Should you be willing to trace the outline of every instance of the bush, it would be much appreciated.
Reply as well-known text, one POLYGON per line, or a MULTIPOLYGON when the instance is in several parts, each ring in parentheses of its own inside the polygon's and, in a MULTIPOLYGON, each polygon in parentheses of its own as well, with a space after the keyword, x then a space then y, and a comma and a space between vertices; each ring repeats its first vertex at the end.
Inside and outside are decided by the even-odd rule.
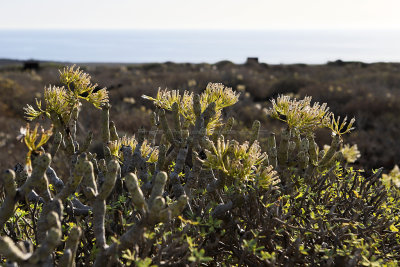
POLYGON ((139 129, 136 136, 119 136, 115 123, 109 120, 110 107, 107 91, 91 83, 90 76, 71 66, 61 71, 61 81, 66 87, 49 87, 45 89, 43 106, 38 99, 35 107, 28 105, 25 110, 28 119, 33 120, 41 116, 49 117, 53 125, 48 130, 27 126, 20 136, 28 148, 25 163, 3 173, 1 180, 4 195, 0 211, 0 251, 1 259, 11 266, 87 266, 160 265, 195 266, 200 264, 261 266, 288 265, 312 265, 335 266, 380 265, 397 266, 400 258, 399 214, 400 202, 397 171, 381 179, 382 168, 368 175, 350 165, 360 156, 356 146, 343 145, 343 136, 351 131, 354 120, 347 121, 335 116, 325 104, 311 103, 311 97, 298 100, 283 95, 274 100, 268 112, 270 116, 286 124, 278 144, 273 133, 267 137, 266 152, 262 151, 259 141, 260 122, 255 121, 246 141, 240 142, 229 138, 234 119, 223 120, 223 109, 236 104, 239 94, 221 84, 209 84, 201 94, 162 90, 155 97, 143 96, 156 105, 151 130, 139 129), (103 158, 89 151, 94 134, 88 132, 84 141, 78 141, 77 121, 86 115, 80 111, 82 102, 87 102, 101 112, 100 126, 103 158), (330 146, 320 150, 314 140, 314 133, 323 127, 333 133, 330 146), (55 155, 67 165, 69 177, 60 177, 52 166, 55 155))

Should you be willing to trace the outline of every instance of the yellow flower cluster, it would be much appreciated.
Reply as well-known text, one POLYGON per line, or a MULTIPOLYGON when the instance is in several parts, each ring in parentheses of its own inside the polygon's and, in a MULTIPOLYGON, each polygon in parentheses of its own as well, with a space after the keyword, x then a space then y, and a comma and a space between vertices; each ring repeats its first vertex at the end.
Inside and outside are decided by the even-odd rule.
POLYGON ((50 117, 50 113, 54 112, 63 119, 67 119, 70 115, 73 109, 81 104, 80 100, 85 100, 92 104, 97 108, 100 108, 101 104, 108 103, 108 94, 106 88, 101 89, 96 91, 97 84, 92 84, 90 80, 90 76, 74 66, 67 67, 62 71, 60 71, 60 81, 67 87, 50 86, 44 89, 44 96, 45 108, 42 108, 42 104, 41 100, 36 99, 36 110, 32 105, 28 105, 24 108, 26 120, 31 121, 42 115, 50 117))
MULTIPOLYGON (((109 147, 112 155, 113 155, 120 160, 123 160, 123 155, 121 149, 124 146, 129 146, 133 149, 131 150, 134 151, 138 143, 134 136, 130 137, 128 137, 124 135, 124 136, 115 141, 111 141, 108 143, 108 147, 109 147)), ((155 163, 158 159, 158 157, 159 151, 157 147, 152 147, 149 142, 145 139, 142 144, 141 149, 141 156, 146 159, 147 159, 147 162, 151 163, 155 163)))
POLYGON ((331 129, 334 135, 338 135, 340 136, 349 132, 355 128, 352 127, 355 121, 354 118, 347 122, 347 116, 340 122, 340 115, 336 120, 333 113, 329 111, 326 103, 320 104, 317 102, 311 105, 312 97, 306 97, 301 100, 293 99, 289 96, 280 95, 275 101, 275 99, 271 100, 272 106, 268 111, 269 115, 273 118, 280 120, 288 124, 289 128, 294 129, 305 135, 312 135, 317 128, 327 128, 331 129))
POLYGON ((253 180, 257 176, 265 179, 270 171, 267 171, 263 174, 261 173, 267 169, 261 169, 259 168, 267 157, 266 152, 262 153, 257 140, 250 146, 248 141, 240 145, 236 140, 229 140, 225 141, 223 137, 217 139, 216 146, 213 142, 209 142, 211 151, 206 149, 205 152, 207 157, 203 162, 205 166, 214 169, 219 169, 228 176, 242 180, 253 180))
POLYGON ((26 165, 28 169, 28 171, 31 167, 31 155, 34 153, 40 153, 40 150, 42 146, 48 142, 53 133, 53 126, 51 126, 48 130, 44 130, 41 126, 39 131, 39 124, 36 124, 34 129, 31 129, 29 124, 27 124, 25 128, 21 128, 20 133, 19 139, 23 140, 26 145, 28 149, 28 152, 26 158, 26 165))
MULTIPOLYGON (((204 91, 200 96, 200 112, 204 112, 207 107, 210 103, 215 103, 215 108, 216 114, 211 118, 207 128, 208 134, 212 134, 213 130, 220 125, 221 110, 226 107, 233 105, 238 102, 240 94, 235 92, 231 89, 219 83, 209 83, 204 91)), ((178 107, 178 113, 185 119, 184 124, 184 128, 194 124, 196 119, 196 113, 194 109, 194 94, 187 91, 184 91, 182 95, 178 90, 162 90, 160 89, 157 94, 156 98, 151 98, 153 97, 142 95, 143 98, 153 101, 156 106, 166 110, 172 110, 173 103, 177 103, 178 107)))

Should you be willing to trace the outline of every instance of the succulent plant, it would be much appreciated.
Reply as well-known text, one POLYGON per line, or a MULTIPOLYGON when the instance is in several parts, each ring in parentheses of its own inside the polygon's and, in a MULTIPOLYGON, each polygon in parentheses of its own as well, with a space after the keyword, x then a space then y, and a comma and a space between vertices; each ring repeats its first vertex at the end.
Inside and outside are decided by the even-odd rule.
POLYGON ((91 82, 89 76, 73 66, 60 71, 61 81, 66 87, 49 87, 45 89, 45 109, 37 100, 37 110, 30 106, 25 109, 27 118, 34 119, 42 115, 48 116, 55 127, 39 135, 39 125, 32 130, 28 125, 23 137, 28 148, 29 169, 20 164, 3 173, 0 180, 4 194, 0 209, 0 258, 6 266, 124 266, 175 265, 179 266, 220 265, 274 266, 301 265, 341 266, 376 265, 397 266, 399 262, 400 192, 394 180, 397 174, 393 171, 390 178, 381 178, 382 168, 369 175, 351 165, 358 156, 356 147, 342 146, 343 135, 351 131, 354 120, 348 122, 335 117, 326 104, 311 103, 311 96, 299 101, 283 95, 272 101, 269 115, 287 124, 279 134, 271 133, 265 142, 259 138, 260 122, 255 121, 247 141, 241 142, 228 137, 234 120, 230 118, 224 123, 223 109, 239 101, 239 94, 221 84, 209 84, 202 94, 163 90, 154 98, 146 96, 156 107, 151 134, 142 129, 132 137, 119 137, 116 125, 110 121, 108 95, 105 89, 98 90, 91 82), (87 134, 84 142, 79 142, 76 126, 80 113, 79 104, 83 99, 101 110, 100 124, 104 158, 89 152, 93 134, 87 134), (325 150, 319 148, 313 137, 317 128, 329 128, 333 134, 330 146, 325 150), (60 177, 52 166, 53 159, 65 160, 69 168, 69 177, 60 177))

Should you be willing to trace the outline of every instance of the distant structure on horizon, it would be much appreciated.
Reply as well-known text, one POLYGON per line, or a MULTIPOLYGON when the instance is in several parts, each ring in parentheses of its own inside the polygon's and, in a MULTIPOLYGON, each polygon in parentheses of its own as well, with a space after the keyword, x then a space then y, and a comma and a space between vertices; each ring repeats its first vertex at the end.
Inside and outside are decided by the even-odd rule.
POLYGON ((248 57, 246 61, 246 65, 256 64, 260 64, 259 63, 258 57, 248 57))
POLYGON ((23 70, 38 70, 40 66, 39 67, 39 62, 35 60, 26 60, 25 62, 24 60, 23 66, 23 70))

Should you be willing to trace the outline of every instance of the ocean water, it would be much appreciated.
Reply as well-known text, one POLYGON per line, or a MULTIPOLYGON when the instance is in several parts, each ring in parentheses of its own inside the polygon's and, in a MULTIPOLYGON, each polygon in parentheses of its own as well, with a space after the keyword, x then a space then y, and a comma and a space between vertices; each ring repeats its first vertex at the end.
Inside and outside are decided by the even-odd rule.
POLYGON ((0 58, 17 59, 23 60, 30 59, 77 62, 115 62, 134 63, 163 62, 167 61, 196 63, 205 62, 212 63, 222 60, 228 60, 238 63, 244 63, 247 57, 258 57, 259 61, 271 64, 295 63, 319 64, 339 59, 349 61, 378 62, 400 62, 400 30, 357 30, 295 30, 243 31, 170 30, 166 31, 156 30, 0 30, 0 58))

